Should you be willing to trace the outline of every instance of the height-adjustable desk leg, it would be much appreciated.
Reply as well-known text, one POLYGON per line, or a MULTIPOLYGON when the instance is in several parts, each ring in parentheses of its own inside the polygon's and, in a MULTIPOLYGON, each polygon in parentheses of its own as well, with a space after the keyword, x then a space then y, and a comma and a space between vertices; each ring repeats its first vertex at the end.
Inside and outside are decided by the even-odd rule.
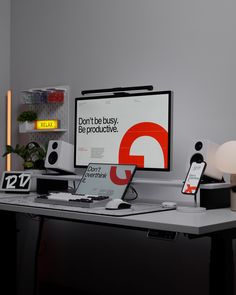
POLYGON ((211 243, 210 266, 210 278, 209 295, 234 295, 234 263, 232 243, 232 232, 224 232, 220 233, 216 233, 211 236, 211 243))

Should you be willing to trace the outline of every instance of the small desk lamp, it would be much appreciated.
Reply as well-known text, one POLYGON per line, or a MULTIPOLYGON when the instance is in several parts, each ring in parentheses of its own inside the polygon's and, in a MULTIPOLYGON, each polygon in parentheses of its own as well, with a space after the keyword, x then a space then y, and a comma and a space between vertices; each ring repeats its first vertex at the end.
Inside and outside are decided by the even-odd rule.
POLYGON ((236 211, 236 141, 228 141, 220 146, 217 150, 215 154, 215 159, 216 167, 220 170, 225 173, 229 173, 231 174, 230 179, 230 183, 232 184, 231 193, 231 202, 230 200, 231 206, 231 210, 236 211))

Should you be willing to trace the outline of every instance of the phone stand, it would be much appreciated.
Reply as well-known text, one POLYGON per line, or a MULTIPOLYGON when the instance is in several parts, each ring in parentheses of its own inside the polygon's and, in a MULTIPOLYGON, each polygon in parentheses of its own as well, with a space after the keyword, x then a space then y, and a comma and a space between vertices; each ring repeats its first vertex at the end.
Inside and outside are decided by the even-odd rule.
POLYGON ((195 193, 194 198, 194 207, 186 207, 188 206, 184 207, 186 206, 181 207, 177 207, 177 211, 185 213, 202 213, 206 212, 206 208, 202 207, 198 207, 197 204, 197 196, 195 193))
POLYGON ((182 212, 191 213, 202 213, 206 211, 206 208, 202 207, 198 207, 197 202, 197 194, 206 166, 206 162, 203 161, 199 162, 195 161, 197 162, 192 162, 189 169, 183 185, 182 192, 183 194, 192 195, 194 196, 194 207, 177 207, 177 210, 182 212))

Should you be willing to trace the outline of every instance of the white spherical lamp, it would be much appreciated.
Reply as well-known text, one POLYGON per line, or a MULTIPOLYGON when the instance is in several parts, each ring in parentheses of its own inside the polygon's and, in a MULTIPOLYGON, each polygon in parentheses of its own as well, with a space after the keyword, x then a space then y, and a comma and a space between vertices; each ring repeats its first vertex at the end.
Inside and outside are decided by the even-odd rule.
POLYGON ((231 174, 230 179, 231 185, 232 183, 231 196, 231 209, 235 211, 236 211, 236 141, 228 141, 220 146, 217 150, 215 154, 215 163, 217 168, 222 172, 231 174))

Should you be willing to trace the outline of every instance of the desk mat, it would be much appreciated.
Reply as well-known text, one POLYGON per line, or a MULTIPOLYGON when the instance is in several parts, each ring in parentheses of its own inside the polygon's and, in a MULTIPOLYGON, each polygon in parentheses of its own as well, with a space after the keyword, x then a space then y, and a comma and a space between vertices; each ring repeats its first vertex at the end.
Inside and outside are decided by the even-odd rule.
POLYGON ((38 203, 34 201, 36 196, 37 195, 25 195, 21 196, 12 194, 11 196, 1 195, 0 199, 0 203, 4 204, 33 207, 42 209, 46 209, 59 210, 75 212, 80 213, 93 214, 122 217, 122 216, 126 216, 156 212, 160 212, 174 209, 162 208, 160 204, 140 203, 136 202, 132 203, 132 207, 128 209, 114 210, 106 210, 105 207, 87 208, 83 208, 76 206, 77 207, 59 205, 42 203, 38 203))

